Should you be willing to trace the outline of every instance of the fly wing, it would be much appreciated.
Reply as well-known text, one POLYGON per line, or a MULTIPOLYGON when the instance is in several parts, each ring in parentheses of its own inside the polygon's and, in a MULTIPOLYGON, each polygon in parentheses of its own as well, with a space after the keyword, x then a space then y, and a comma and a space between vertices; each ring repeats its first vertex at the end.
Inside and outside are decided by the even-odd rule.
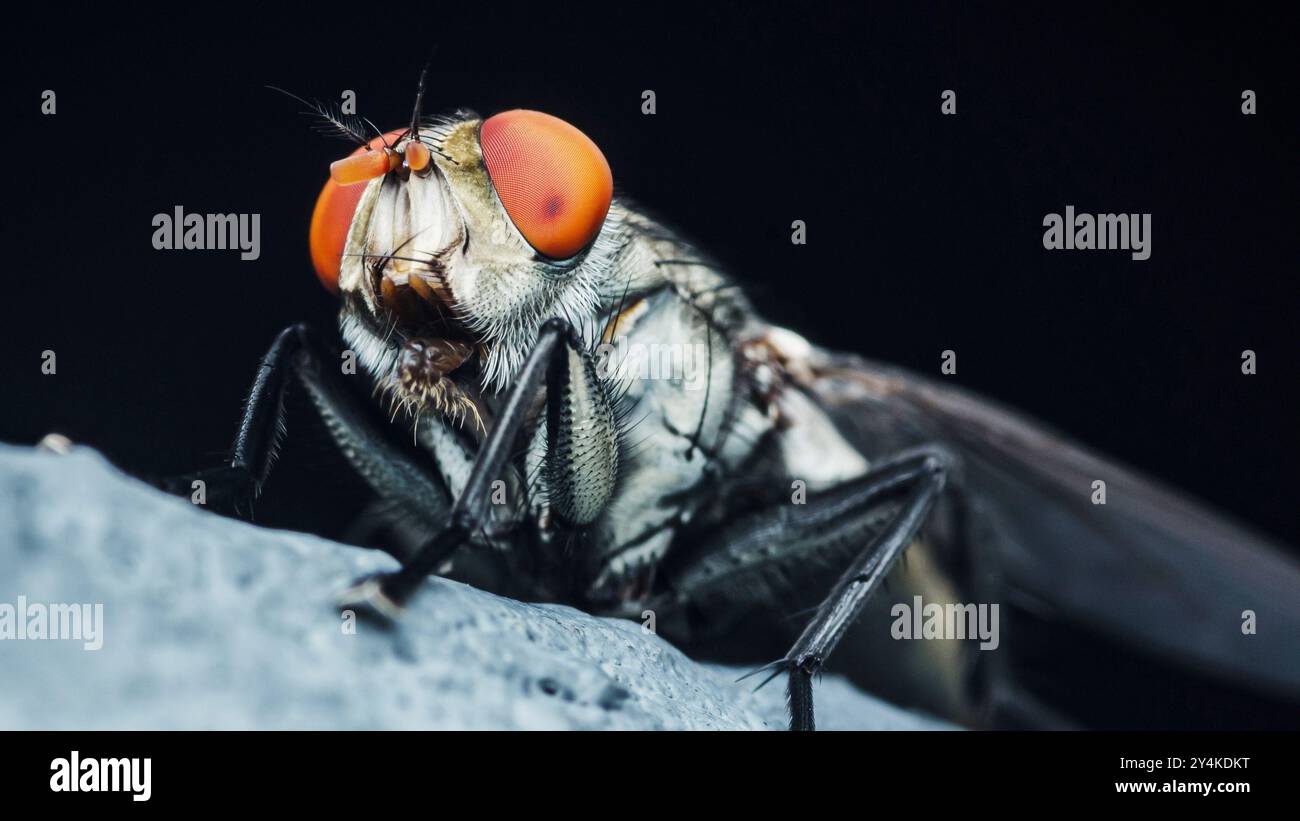
MULTIPOLYGON (((1145 660, 1161 660, 1171 687, 1187 687, 1182 671, 1203 672, 1207 681, 1300 703, 1300 565, 1278 546, 1134 472, 1085 451, 1055 432, 973 395, 894 368, 847 355, 813 351, 803 382, 868 459, 926 441, 944 443, 961 457, 962 466, 954 484, 967 519, 953 564, 964 568, 965 590, 1014 607, 1023 615, 1003 625, 1004 642, 1033 646, 1032 659, 1021 655, 1015 677, 1042 676, 1078 667, 1079 656, 1088 656, 1115 676, 1125 676, 1125 648, 1141 661, 1134 676, 1146 675, 1145 660), (1092 503, 1094 480, 1106 482, 1105 505, 1092 503), (1254 634, 1249 634, 1246 611, 1254 611, 1254 634)), ((1057 700, 1087 699, 1085 682, 1053 682, 1057 700)), ((1096 686, 1117 686, 1102 670, 1096 686)))

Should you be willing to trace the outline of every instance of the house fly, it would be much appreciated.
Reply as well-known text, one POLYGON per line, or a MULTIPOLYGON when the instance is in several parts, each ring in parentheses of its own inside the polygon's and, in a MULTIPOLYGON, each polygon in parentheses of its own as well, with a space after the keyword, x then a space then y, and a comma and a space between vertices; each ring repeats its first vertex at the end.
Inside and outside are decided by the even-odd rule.
POLYGON ((893 700, 979 727, 1270 726, 1300 704, 1300 568, 1274 545, 990 402, 895 368, 822 348, 758 316, 739 285, 701 251, 615 194, 611 169, 600 149, 576 125, 534 110, 424 117, 423 81, 409 126, 386 133, 316 107, 324 122, 357 142, 355 153, 333 164, 311 221, 310 252, 319 280, 340 298, 337 336, 295 324, 278 335, 258 369, 228 464, 198 474, 209 481, 209 500, 237 504, 258 494, 271 468, 284 421, 286 385, 299 385, 339 449, 394 517, 388 548, 402 569, 362 580, 344 594, 342 606, 391 623, 429 574, 448 574, 515 597, 568 603, 594 613, 655 621, 657 631, 698 657, 755 665, 786 678, 792 729, 813 729, 812 682, 838 647, 835 669, 893 700), (898 607, 998 605, 1000 642, 898 640, 898 607), (1107 483, 1106 504, 1092 499, 1097 480, 1107 483))

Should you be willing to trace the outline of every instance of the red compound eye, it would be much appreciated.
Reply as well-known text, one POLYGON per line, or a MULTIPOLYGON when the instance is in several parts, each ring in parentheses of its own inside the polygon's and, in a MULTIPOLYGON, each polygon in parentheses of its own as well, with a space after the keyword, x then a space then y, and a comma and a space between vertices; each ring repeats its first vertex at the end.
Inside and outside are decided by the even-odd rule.
MULTIPOLYGON (((317 200, 311 221, 309 234, 311 258, 319 279, 328 290, 337 293, 341 260, 350 226, 358 204, 366 186, 354 183, 364 182, 365 169, 358 169, 364 173, 352 174, 358 178, 351 183, 342 185, 335 181, 336 172, 326 182, 317 200)), ((378 137, 370 141, 370 154, 373 160, 386 166, 389 162, 381 152, 385 145, 384 139, 390 146, 404 130, 387 132, 383 140, 378 137)), ((348 159, 360 157, 367 150, 359 147, 348 159)), ((375 171, 385 174, 387 169, 375 167, 375 171)))
POLYGON ((607 160, 593 141, 575 127, 553 116, 530 110, 512 110, 492 116, 481 125, 480 143, 488 174, 510 219, 532 247, 547 258, 566 259, 578 254, 596 238, 612 200, 612 175, 607 160))

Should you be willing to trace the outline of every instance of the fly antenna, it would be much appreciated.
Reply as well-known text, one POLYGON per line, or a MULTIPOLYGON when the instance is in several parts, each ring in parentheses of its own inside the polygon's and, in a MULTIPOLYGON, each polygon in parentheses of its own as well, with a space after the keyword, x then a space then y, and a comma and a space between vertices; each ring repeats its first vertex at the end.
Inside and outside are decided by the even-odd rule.
POLYGON ((418 133, 419 121, 422 113, 423 101, 426 88, 427 77, 437 46, 436 46, 421 70, 417 88, 417 93, 410 125, 409 132, 412 138, 418 140, 418 133))
POLYGON ((266 88, 275 91, 301 103, 309 109, 304 114, 317 118, 327 131, 350 140, 360 146, 367 147, 369 143, 362 130, 357 124, 346 119, 341 113, 336 113, 327 106, 321 102, 308 100, 279 87, 267 85, 266 88))
POLYGON ((367 118, 362 117, 361 120, 373 130, 386 148, 391 147, 384 134, 372 121, 367 118))

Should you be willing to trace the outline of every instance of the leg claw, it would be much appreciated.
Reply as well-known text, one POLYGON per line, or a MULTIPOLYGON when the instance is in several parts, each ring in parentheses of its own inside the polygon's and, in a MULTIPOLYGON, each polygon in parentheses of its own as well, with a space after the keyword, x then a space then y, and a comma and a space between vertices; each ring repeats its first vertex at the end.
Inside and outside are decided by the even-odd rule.
POLYGON ((379 574, 364 577, 343 592, 337 600, 340 611, 352 611, 363 620, 387 628, 394 627, 404 614, 404 608, 384 590, 384 582, 391 574, 379 574))

